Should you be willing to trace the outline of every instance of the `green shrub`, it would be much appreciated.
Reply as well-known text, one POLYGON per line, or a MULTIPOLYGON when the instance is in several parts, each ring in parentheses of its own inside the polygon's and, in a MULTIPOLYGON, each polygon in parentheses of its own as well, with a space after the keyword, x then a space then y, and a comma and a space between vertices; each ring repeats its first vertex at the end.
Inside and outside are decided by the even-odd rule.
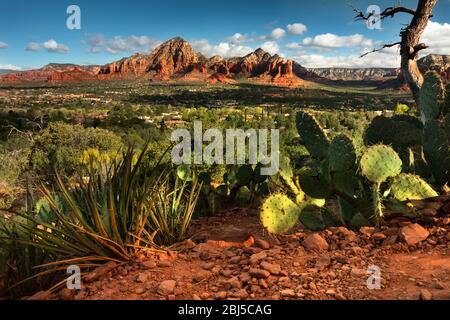
POLYGON ((92 148, 96 148, 100 151, 109 153, 118 152, 122 146, 121 139, 111 132, 103 129, 85 128, 80 125, 71 125, 57 122, 51 124, 34 139, 34 143, 31 150, 30 160, 30 164, 37 174, 46 176, 52 173, 54 169, 66 175, 73 175, 79 167, 83 151, 92 148))

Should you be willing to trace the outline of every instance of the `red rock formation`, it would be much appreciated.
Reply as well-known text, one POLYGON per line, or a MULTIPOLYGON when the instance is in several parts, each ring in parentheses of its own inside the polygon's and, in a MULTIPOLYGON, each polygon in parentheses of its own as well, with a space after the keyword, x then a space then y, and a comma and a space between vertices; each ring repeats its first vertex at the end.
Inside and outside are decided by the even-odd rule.
POLYGON ((40 69, 18 72, 14 74, 8 74, 0 77, 0 82, 10 84, 33 82, 45 82, 84 81, 96 80, 96 74, 99 69, 97 66, 78 66, 71 64, 49 64, 40 69))
POLYGON ((118 61, 113 62, 100 68, 98 74, 100 79, 127 78, 131 77, 144 76, 146 72, 149 62, 148 56, 140 54, 136 54, 130 57, 122 59, 118 61))
POLYGON ((48 78, 48 82, 52 83, 69 82, 74 82, 93 81, 98 79, 97 76, 91 73, 82 70, 78 68, 75 68, 71 70, 61 71, 56 71, 50 74, 48 78))
POLYGON ((206 79, 206 82, 211 84, 215 84, 219 83, 228 84, 236 83, 236 81, 230 78, 223 74, 219 73, 214 73, 206 79))
POLYGON ((0 81, 1 83, 10 84, 17 84, 22 82, 22 80, 15 74, 5 74, 7 75, 0 76, 0 81))
POLYGON ((210 83, 231 83, 239 79, 248 79, 260 82, 291 86, 302 85, 301 74, 306 74, 306 70, 291 60, 286 60, 276 55, 272 56, 260 48, 246 56, 227 59, 217 56, 207 59, 200 54, 195 52, 188 42, 180 38, 174 38, 162 44, 152 51, 149 55, 139 54, 113 62, 102 67, 84 67, 72 65, 65 65, 51 64, 41 69, 3 77, 3 82, 16 83, 26 81, 44 81, 55 82, 104 80, 123 79, 141 77, 154 81, 182 80, 187 81, 202 81, 210 83))

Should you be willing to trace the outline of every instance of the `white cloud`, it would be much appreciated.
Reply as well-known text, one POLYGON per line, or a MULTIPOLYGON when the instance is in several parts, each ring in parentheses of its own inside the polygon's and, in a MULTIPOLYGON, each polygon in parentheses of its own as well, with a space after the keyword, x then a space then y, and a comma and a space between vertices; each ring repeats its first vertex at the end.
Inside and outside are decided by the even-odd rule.
POLYGON ((302 47, 302 45, 301 44, 292 42, 293 43, 289 43, 284 46, 288 49, 301 49, 302 47))
POLYGON ((364 46, 365 47, 373 47, 374 41, 370 39, 366 38, 360 34, 356 34, 348 36, 339 36, 331 33, 327 33, 311 37, 304 38, 301 45, 306 46, 320 48, 335 48, 364 46))
POLYGON ((34 52, 44 50, 51 53, 58 53, 65 54, 69 52, 70 50, 66 45, 60 44, 54 40, 52 39, 51 39, 43 43, 30 42, 27 46, 26 49, 28 51, 32 51, 34 52))
POLYGON ((0 41, 0 49, 3 49, 8 48, 8 44, 4 42, 0 41))
POLYGON ((278 53, 279 51, 279 45, 274 41, 266 41, 268 42, 264 42, 261 46, 261 50, 262 49, 267 52, 273 55, 278 53))
POLYGON ((291 24, 287 25, 287 29, 289 33, 289 34, 294 35, 300 35, 306 32, 307 31, 307 27, 304 24, 300 23, 293 23, 295 24, 291 24))
POLYGON ((162 43, 159 41, 143 35, 141 36, 132 35, 127 37, 117 36, 110 39, 106 39, 102 34, 95 34, 90 36, 87 40, 83 40, 89 47, 85 50, 90 53, 108 52, 112 54, 117 54, 125 52, 135 53, 137 52, 148 53, 162 43))
POLYGON ((5 70, 10 70, 19 71, 23 69, 21 67, 10 64, 2 65, 0 63, 0 69, 5 70))
POLYGON ((69 52, 69 48, 66 46, 62 44, 57 43, 55 40, 51 39, 43 43, 43 48, 47 50, 49 52, 63 53, 67 53, 69 52))
POLYGON ((286 33, 286 31, 284 29, 280 28, 275 28, 267 37, 269 38, 267 39, 278 40, 284 37, 286 33))
POLYGON ((422 55, 426 55, 431 53, 438 54, 450 54, 450 23, 440 23, 429 21, 429 22, 421 38, 421 42, 422 42, 429 46, 429 48, 421 52, 422 55))
POLYGON ((192 47, 197 51, 208 57, 210 57, 215 55, 219 55, 226 58, 240 56, 244 56, 254 51, 253 49, 247 46, 240 45, 228 42, 222 42, 217 45, 213 45, 209 43, 207 39, 201 39, 197 40, 191 42, 192 47))
MULTIPOLYGON (((366 38, 361 35, 354 35, 345 37, 341 37, 331 34, 326 34, 317 36, 313 38, 307 38, 301 43, 290 43, 286 45, 287 49, 296 50, 295 60, 306 67, 341 67, 354 68, 377 67, 387 67, 398 68, 400 64, 399 46, 395 46, 390 48, 386 48, 379 52, 371 53, 361 58, 360 54, 367 52, 381 46, 382 44, 366 38), (340 54, 335 55, 309 54, 303 51, 309 47, 313 47, 316 49, 331 49, 349 47, 357 47, 361 50, 348 55, 340 54)), ((431 53, 438 54, 450 54, 450 24, 430 21, 427 26, 421 38, 421 42, 425 43, 429 48, 421 52, 421 57, 431 53)))
POLYGON ((40 44, 35 42, 31 42, 27 45, 26 50, 29 51, 39 51, 41 48, 40 44))
POLYGON ((226 39, 227 41, 232 43, 235 44, 239 44, 241 43, 253 41, 253 39, 247 35, 244 35, 240 33, 235 33, 235 34, 231 36, 226 39))
POLYGON ((360 56, 360 54, 340 55, 327 56, 319 54, 310 54, 299 52, 294 58, 297 62, 306 67, 311 68, 337 67, 346 68, 368 68, 372 67, 387 68, 396 68, 400 67, 400 56, 397 48, 388 48, 390 49, 385 49, 379 52, 372 53, 363 57, 360 56))

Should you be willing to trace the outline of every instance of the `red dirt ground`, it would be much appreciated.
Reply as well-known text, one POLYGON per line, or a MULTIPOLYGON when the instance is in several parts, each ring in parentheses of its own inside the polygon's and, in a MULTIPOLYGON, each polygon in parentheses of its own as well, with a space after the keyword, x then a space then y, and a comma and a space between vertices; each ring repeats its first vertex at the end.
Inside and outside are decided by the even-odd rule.
POLYGON ((400 228, 413 223, 402 219, 393 220, 380 229, 368 228, 355 232, 342 228, 331 228, 315 234, 322 236, 329 246, 321 251, 311 251, 305 239, 313 233, 304 231, 299 227, 290 235, 275 238, 266 234, 260 225, 256 211, 239 209, 211 218, 204 218, 194 223, 195 236, 167 252, 142 254, 134 263, 118 266, 93 282, 85 283, 80 291, 63 290, 47 298, 54 299, 94 300, 99 299, 197 299, 401 299, 450 299, 450 217, 435 218, 429 226, 423 225, 430 233, 426 240, 409 246, 398 237, 400 228), (379 267, 381 274, 381 289, 371 289, 367 287, 368 267, 374 265, 379 267))

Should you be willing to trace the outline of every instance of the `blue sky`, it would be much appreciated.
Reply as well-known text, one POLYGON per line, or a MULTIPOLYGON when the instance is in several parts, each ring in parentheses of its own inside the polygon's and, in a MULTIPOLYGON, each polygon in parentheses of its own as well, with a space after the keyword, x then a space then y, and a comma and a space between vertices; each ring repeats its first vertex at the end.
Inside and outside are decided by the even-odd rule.
MULTIPOLYGON (((148 52, 163 41, 176 36, 180 36, 191 42, 195 49, 208 56, 219 54, 225 56, 243 55, 259 47, 295 60, 308 67, 338 66, 343 67, 398 66, 398 56, 396 47, 360 60, 360 54, 385 42, 396 42, 401 25, 409 21, 410 16, 404 15, 383 21, 381 30, 371 30, 361 22, 353 22, 353 13, 346 0, 317 0, 311 1, 289 0, 246 0, 210 1, 196 0, 187 1, 177 0, 108 0, 71 0, 38 1, 20 0, 10 1, 0 0, 0 67, 33 68, 42 66, 50 62, 86 64, 104 64, 138 52, 148 52), (66 10, 73 3, 81 8, 81 30, 69 30, 66 26, 67 15, 66 10)), ((439 0, 434 12, 434 16, 423 38, 431 47, 426 53, 450 54, 450 0, 439 0)), ((353 0, 353 4, 359 8, 364 9, 375 3, 383 8, 394 4, 400 0, 353 0)), ((415 7, 417 0, 401 0, 401 5, 415 7)))

